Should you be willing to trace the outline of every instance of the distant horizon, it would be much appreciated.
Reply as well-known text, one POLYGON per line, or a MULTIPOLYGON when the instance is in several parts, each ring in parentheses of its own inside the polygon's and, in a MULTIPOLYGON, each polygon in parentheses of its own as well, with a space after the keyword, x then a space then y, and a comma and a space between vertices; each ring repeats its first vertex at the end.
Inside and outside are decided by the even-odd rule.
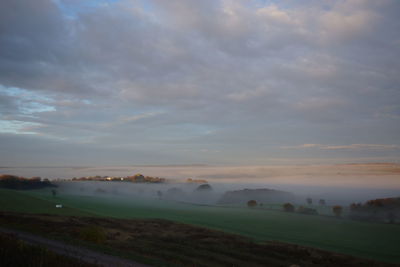
POLYGON ((114 164, 106 165, 108 164, 96 165, 52 165, 25 165, 17 166, 19 165, 9 166, 0 166, 0 168, 81 168, 104 167, 201 167, 224 166, 236 167, 245 166, 302 166, 323 166, 346 165, 400 165, 400 160, 399 162, 391 161, 365 161, 353 162, 334 162, 312 163, 294 163, 296 162, 276 164, 272 163, 258 164, 236 164, 232 163, 230 164, 226 163, 216 164, 209 163, 209 164, 204 163, 182 164, 130 164, 122 165, 114 164))
POLYGON ((400 164, 396 163, 346 163, 348 164, 298 165, 179 165, 114 166, 46 167, 26 167, 0 168, 0 174, 8 174, 26 177, 38 177, 53 179, 70 179, 74 177, 102 176, 123 177, 130 176, 139 173, 149 176, 166 178, 173 181, 181 180, 183 181, 189 178, 198 179, 205 179, 212 183, 221 182, 230 184, 243 183, 257 184, 296 185, 311 188, 315 186, 334 187, 348 188, 346 190, 353 188, 374 188, 379 191, 380 187, 399 191, 400 187, 399 179, 400 175, 400 164))

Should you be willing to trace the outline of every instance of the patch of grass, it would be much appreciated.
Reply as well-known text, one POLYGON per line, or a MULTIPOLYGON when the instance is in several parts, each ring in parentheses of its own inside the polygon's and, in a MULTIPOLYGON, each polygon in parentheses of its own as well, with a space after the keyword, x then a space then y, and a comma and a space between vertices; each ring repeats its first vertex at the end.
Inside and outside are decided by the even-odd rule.
MULTIPOLYGON (((62 202, 61 199, 56 198, 51 201, 38 197, 34 195, 27 194, 26 191, 22 192, 14 190, 4 189, 0 189, 0 211, 8 211, 30 213, 54 214, 61 215, 89 216, 93 215, 92 213, 80 210, 79 208, 75 208, 69 207, 64 205, 63 208, 56 208, 54 203, 62 202)), ((51 194, 50 189, 45 190, 49 191, 49 195, 51 194)))

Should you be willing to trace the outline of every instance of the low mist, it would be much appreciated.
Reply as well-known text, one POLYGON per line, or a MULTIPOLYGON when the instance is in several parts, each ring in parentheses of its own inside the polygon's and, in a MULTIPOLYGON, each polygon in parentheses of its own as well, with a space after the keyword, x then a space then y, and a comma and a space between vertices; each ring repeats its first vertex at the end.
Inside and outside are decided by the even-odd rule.
MULTIPOLYGON (((348 205, 354 202, 364 202, 371 199, 393 197, 400 197, 400 165, 387 163, 383 164, 371 164, 316 165, 270 166, 220 166, 198 165, 168 166, 146 166, 118 167, 114 166, 100 167, 14 168, 1 168, 0 173, 6 173, 29 177, 39 176, 53 180, 59 178, 63 179, 95 175, 126 176, 138 173, 151 176, 163 177, 168 180, 164 183, 139 183, 91 181, 64 182, 60 183, 59 191, 71 194, 104 196, 108 198, 113 197, 119 197, 141 199, 160 199, 198 204, 217 204, 226 192, 248 189, 271 189, 292 194, 286 196, 288 201, 300 204, 304 204, 306 198, 311 198, 315 200, 324 199, 328 205, 348 205), (211 186, 211 190, 196 190, 202 183, 189 183, 185 181, 189 178, 205 180, 211 186)), ((286 200, 281 196, 275 199, 266 199, 272 202, 281 202, 286 200)))

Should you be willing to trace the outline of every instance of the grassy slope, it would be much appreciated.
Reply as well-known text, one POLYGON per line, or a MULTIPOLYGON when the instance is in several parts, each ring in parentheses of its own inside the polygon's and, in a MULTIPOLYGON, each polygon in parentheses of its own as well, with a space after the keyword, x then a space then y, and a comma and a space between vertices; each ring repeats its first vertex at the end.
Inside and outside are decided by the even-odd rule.
POLYGON ((33 195, 29 195, 24 191, 19 191, 4 189, 0 189, 0 210, 5 211, 11 211, 29 213, 44 213, 62 215, 88 216, 93 216, 94 214, 80 210, 80 209, 69 207, 65 207, 60 209, 55 207, 55 202, 39 198, 33 195))
POLYGON ((114 200, 97 197, 73 196, 64 195, 53 199, 50 194, 42 190, 35 192, 25 192, 20 194, 33 195, 49 202, 57 201, 69 207, 80 209, 83 213, 87 212, 103 216, 109 216, 119 218, 161 218, 218 229, 251 237, 259 241, 268 240, 276 240, 310 246, 358 256, 396 262, 400 262, 400 227, 396 225, 365 223, 320 216, 312 216, 296 214, 290 214, 276 211, 254 210, 243 208, 231 208, 196 206, 184 204, 179 204, 157 201, 157 205, 150 202, 128 202, 124 199, 114 200))
POLYGON ((75 217, 46 215, 24 214, 0 212, 0 224, 17 225, 21 227, 27 227, 39 234, 81 245, 87 246, 116 255, 130 258, 156 266, 196 266, 200 267, 237 266, 259 267, 264 266, 291 266, 295 264, 308 267, 317 266, 333 267, 342 266, 367 266, 384 267, 389 265, 320 250, 273 242, 265 244, 252 242, 247 238, 240 236, 196 226, 158 219, 121 219, 94 217, 75 217), (83 234, 90 229, 97 234, 88 236, 83 234), (100 237, 100 243, 92 244, 95 236, 100 237))

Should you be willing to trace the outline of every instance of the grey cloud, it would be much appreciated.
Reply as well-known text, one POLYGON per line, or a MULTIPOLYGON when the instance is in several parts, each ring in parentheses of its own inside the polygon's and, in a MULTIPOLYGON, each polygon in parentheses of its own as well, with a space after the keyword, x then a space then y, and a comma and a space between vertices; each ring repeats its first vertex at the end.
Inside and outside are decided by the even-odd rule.
POLYGON ((26 117, 21 108, 31 106, 19 96, 2 96, 0 102, 2 119, 36 123, 35 132, 40 135, 79 142, 106 143, 120 147, 124 143, 147 143, 164 150, 168 141, 179 145, 179 150, 212 151, 214 145, 222 146, 221 154, 244 151, 249 155, 267 157, 268 153, 280 153, 276 147, 299 143, 344 144, 355 143, 376 144, 385 143, 398 144, 399 126, 396 106, 400 98, 399 83, 400 55, 397 12, 400 8, 397 1, 313 1, 300 5, 295 1, 261 5, 236 1, 150 1, 144 6, 138 1, 120 1, 84 9, 74 8, 78 3, 65 1, 62 9, 57 2, 48 0, 32 1, 2 1, 0 8, 0 84, 7 88, 14 87, 50 96, 50 102, 36 102, 55 108, 26 117), (76 10, 73 16, 65 13, 67 8, 76 10))
POLYGON ((15 98, 0 94, 0 106, 1 114, 3 115, 7 115, 14 114, 18 108, 17 102, 15 98))

